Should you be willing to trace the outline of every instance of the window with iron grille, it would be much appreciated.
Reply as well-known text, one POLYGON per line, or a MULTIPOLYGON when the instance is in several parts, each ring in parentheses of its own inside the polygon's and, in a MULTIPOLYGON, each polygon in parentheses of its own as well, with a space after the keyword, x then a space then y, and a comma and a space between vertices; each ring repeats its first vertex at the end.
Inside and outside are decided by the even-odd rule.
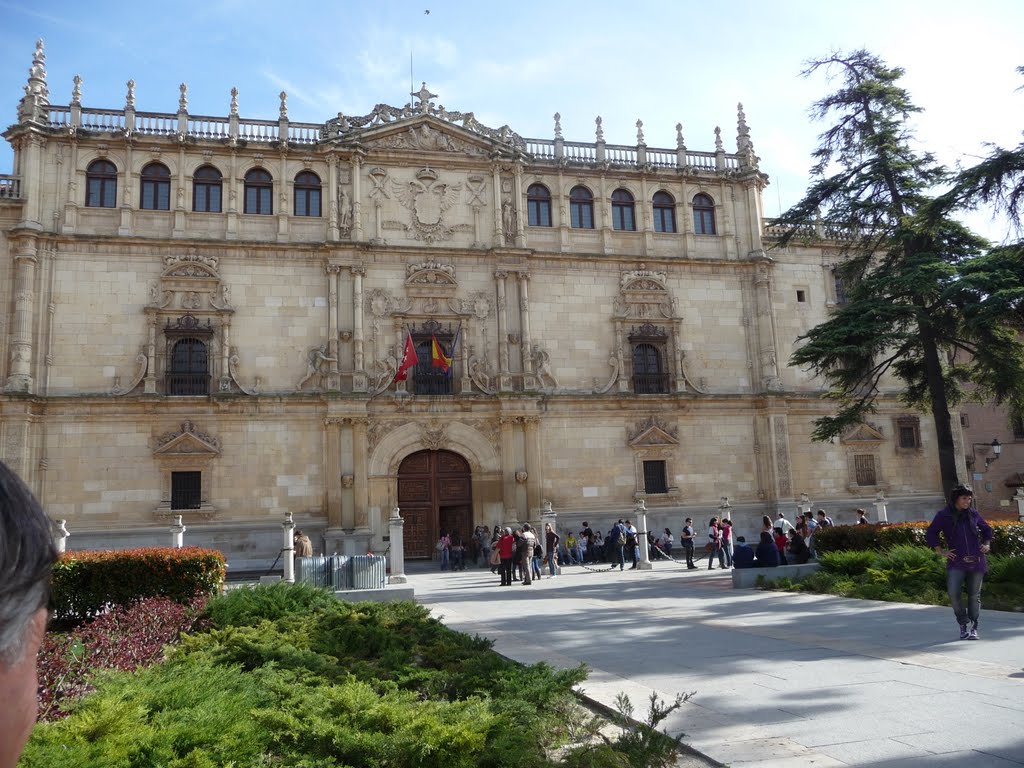
POLYGON ((174 510, 197 509, 201 508, 202 484, 202 473, 198 471, 180 471, 171 473, 171 506, 174 510))
POLYGON ((633 391, 637 394, 666 394, 670 391, 668 370, 666 364, 667 330, 649 323, 645 324, 633 330, 629 337, 631 347, 633 391))
POLYGON ((1013 436, 1015 440, 1024 440, 1024 419, 1015 419, 1012 426, 1013 432, 1013 436))
POLYGON ((835 298, 836 304, 845 304, 849 301, 844 280, 839 271, 834 269, 833 274, 835 298))
POLYGON ((643 460, 644 484, 645 492, 649 494, 660 494, 667 493, 668 488, 667 481, 666 462, 663 460, 643 460))
POLYGON ((873 486, 877 485, 877 480, 875 460, 874 455, 869 454, 867 455, 854 455, 855 474, 855 478, 857 486, 873 486))
POLYGON ((896 421, 898 444, 899 449, 916 449, 921 447, 920 424, 918 417, 900 417, 896 421))
POLYGON ((448 357, 453 357, 452 345, 454 337, 450 329, 443 330, 443 326, 433 321, 426 321, 422 330, 427 332, 413 332, 412 336, 416 351, 417 359, 412 378, 412 389, 416 394, 427 395, 452 395, 454 391, 453 383, 454 377, 454 358, 448 371, 433 364, 432 353, 432 338, 436 338, 443 354, 448 357))

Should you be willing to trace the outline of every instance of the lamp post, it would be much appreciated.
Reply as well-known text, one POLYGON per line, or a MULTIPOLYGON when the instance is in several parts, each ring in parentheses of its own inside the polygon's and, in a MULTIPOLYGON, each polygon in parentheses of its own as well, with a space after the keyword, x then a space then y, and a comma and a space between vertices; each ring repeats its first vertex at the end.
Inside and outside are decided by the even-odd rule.
POLYGON ((980 449, 980 452, 986 453, 990 450, 993 456, 985 456, 984 470, 987 470, 991 464, 998 460, 1002 452, 1002 446, 998 439, 994 439, 989 443, 972 443, 972 456, 970 460, 970 465, 972 469, 976 467, 977 461, 976 455, 978 451, 975 449, 980 449))

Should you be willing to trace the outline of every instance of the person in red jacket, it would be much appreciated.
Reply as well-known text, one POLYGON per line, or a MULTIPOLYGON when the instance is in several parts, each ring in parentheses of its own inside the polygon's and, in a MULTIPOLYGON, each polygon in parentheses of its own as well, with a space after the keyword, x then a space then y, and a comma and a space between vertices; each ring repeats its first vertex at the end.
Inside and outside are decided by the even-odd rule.
POLYGON ((507 586, 512 584, 512 569, 513 559, 515 552, 515 542, 511 528, 506 527, 502 536, 498 539, 497 546, 500 556, 500 561, 499 572, 501 579, 500 586, 507 586))

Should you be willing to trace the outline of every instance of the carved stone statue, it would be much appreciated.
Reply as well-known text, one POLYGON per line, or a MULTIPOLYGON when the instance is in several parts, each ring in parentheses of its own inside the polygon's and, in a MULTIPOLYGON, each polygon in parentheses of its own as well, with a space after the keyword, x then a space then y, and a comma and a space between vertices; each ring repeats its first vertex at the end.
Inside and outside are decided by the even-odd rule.
POLYGON ((340 194, 339 211, 339 229, 347 231, 351 229, 352 219, 352 203, 346 190, 342 189, 340 194))
POLYGON ((307 369, 306 373, 297 385, 296 389, 301 390, 304 384, 314 376, 322 374, 321 368, 324 362, 336 362, 338 358, 329 356, 327 352, 327 345, 323 343, 320 347, 311 349, 307 356, 307 369))
POLYGON ((516 213, 511 200, 507 199, 502 203, 502 221, 504 234, 507 241, 514 241, 516 234, 516 213))
POLYGON ((550 363, 550 354, 542 347, 538 344, 533 344, 531 349, 532 357, 534 363, 536 374, 542 386, 549 385, 553 388, 558 388, 558 382, 552 370, 550 363))

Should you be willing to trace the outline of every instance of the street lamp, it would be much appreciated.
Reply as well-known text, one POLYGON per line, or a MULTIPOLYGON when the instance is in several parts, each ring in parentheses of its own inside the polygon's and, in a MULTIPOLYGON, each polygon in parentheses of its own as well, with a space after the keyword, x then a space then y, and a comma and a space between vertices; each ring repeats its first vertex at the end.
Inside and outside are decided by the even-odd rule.
POLYGON ((999 459, 1002 451, 1002 446, 998 439, 993 439, 991 443, 976 443, 972 444, 972 456, 970 460, 970 464, 973 468, 976 464, 975 448, 980 448, 982 453, 987 453, 990 449, 993 456, 986 456, 985 461, 985 470, 987 470, 992 463, 999 459))

